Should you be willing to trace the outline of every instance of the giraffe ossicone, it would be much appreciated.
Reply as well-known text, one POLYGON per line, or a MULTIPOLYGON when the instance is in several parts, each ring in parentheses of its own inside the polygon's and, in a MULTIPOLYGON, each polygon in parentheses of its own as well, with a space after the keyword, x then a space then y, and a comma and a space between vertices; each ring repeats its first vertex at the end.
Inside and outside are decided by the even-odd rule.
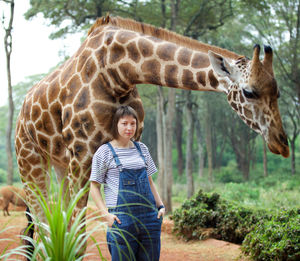
MULTIPOLYGON (((25 99, 16 124, 15 148, 21 177, 24 183, 33 182, 45 193, 48 179, 46 172, 49 162, 54 167, 59 180, 67 176, 71 197, 76 191, 74 184, 82 186, 88 181, 92 156, 99 146, 113 138, 110 132, 112 115, 119 105, 130 105, 137 111, 140 124, 139 135, 142 131, 144 114, 142 103, 136 88, 136 84, 147 83, 190 90, 223 92, 227 94, 229 104, 249 127, 262 134, 267 142, 271 151, 287 158, 289 151, 286 135, 283 129, 277 102, 278 90, 272 68, 272 49, 266 46, 264 61, 259 61, 259 46, 255 47, 252 61, 230 51, 196 41, 166 30, 133 21, 133 20, 107 16, 103 18, 99 18, 89 31, 88 36, 76 53, 62 65, 30 89, 25 99)), ((27 189, 27 198, 35 212, 40 212, 37 199, 27 189)), ((87 196, 78 202, 78 210, 87 204, 87 196)))

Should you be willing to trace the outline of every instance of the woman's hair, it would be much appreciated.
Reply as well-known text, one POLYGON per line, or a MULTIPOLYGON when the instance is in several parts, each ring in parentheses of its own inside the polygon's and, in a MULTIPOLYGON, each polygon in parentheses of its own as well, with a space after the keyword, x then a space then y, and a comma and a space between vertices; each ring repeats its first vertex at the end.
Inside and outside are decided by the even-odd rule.
POLYGON ((136 111, 131 107, 129 106, 122 106, 118 107, 113 117, 112 122, 112 134, 114 139, 117 139, 119 136, 118 127, 118 123, 120 119, 126 116, 132 116, 136 121, 136 130, 135 134, 133 138, 136 139, 137 132, 138 128, 138 120, 136 111))

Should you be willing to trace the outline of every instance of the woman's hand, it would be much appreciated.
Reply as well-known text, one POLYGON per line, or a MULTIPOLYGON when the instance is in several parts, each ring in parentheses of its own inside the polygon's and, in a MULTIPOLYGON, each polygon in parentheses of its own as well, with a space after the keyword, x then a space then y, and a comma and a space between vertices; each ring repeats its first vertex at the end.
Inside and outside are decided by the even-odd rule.
POLYGON ((107 223, 108 227, 112 227, 115 220, 119 223, 117 224, 121 224, 121 222, 117 216, 113 214, 109 213, 105 216, 105 219, 107 223))
POLYGON ((158 212, 158 216, 157 217, 158 219, 162 217, 163 218, 164 218, 165 212, 165 208, 163 207, 164 208, 160 208, 158 212))

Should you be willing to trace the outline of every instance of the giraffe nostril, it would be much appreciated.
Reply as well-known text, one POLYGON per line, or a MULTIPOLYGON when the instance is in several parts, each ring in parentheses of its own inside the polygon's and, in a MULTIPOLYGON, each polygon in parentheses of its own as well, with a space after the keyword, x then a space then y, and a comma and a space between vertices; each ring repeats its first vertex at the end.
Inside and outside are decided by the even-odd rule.
POLYGON ((280 141, 287 146, 288 146, 288 142, 287 137, 281 134, 279 136, 280 141))

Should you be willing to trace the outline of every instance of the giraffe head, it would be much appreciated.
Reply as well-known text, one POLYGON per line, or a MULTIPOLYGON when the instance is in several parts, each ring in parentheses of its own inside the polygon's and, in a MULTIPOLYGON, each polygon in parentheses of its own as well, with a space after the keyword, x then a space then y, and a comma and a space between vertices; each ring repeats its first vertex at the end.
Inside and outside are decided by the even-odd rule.
POLYGON ((274 77, 272 65, 272 48, 266 45, 264 49, 265 53, 263 61, 259 60, 260 46, 255 44, 252 60, 242 57, 236 60, 229 60, 218 54, 209 51, 209 59, 214 70, 221 80, 219 80, 228 96, 228 101, 231 106, 248 126, 263 136, 268 145, 270 151, 276 154, 280 154, 285 157, 289 157, 289 148, 286 134, 283 128, 277 101, 280 96, 276 81, 274 77))

